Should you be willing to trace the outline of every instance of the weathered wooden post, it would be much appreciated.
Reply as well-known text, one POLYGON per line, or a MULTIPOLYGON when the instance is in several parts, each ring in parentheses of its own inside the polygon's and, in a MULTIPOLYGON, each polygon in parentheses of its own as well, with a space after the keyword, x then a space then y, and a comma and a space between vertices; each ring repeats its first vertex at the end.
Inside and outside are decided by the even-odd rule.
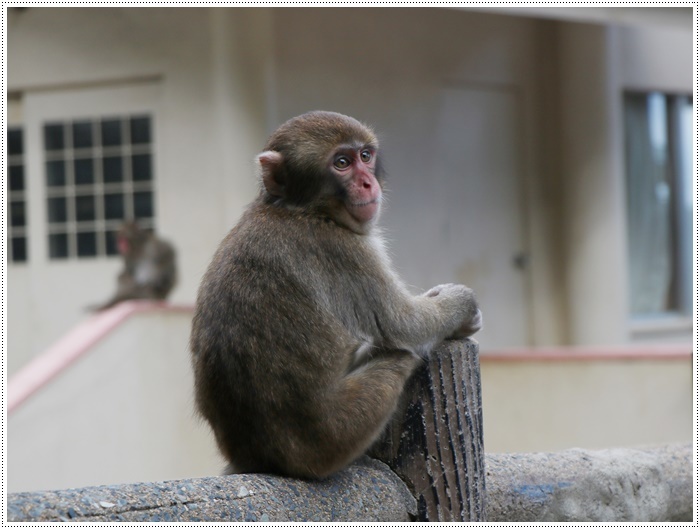
POLYGON ((418 521, 445 522, 474 522, 485 521, 485 483, 481 389, 478 350, 478 343, 472 340, 447 341, 435 350, 426 364, 418 370, 408 383, 399 409, 385 435, 370 451, 370 455, 386 463, 405 481, 418 503, 418 521))

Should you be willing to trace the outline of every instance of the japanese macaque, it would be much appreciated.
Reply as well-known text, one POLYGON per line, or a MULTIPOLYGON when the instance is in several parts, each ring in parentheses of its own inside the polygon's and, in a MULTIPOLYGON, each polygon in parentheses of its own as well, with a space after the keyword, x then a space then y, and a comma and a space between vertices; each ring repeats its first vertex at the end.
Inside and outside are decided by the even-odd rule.
POLYGON ((443 339, 468 337, 481 328, 481 316, 472 290, 460 284, 441 284, 418 296, 411 295, 392 269, 376 224, 381 207, 383 182, 377 139, 369 128, 349 117, 335 113, 315 111, 289 120, 273 133, 257 160, 261 185, 259 195, 220 246, 204 276, 197 297, 191 337, 197 408, 212 427, 218 446, 229 463, 228 472, 267 472, 302 478, 322 478, 338 471, 363 454, 381 433, 395 409, 404 384, 425 356, 443 339))
POLYGON ((147 299, 162 300, 166 298, 176 283, 176 256, 175 251, 171 244, 158 238, 150 232, 140 228, 135 221, 127 221, 119 228, 116 241, 118 250, 124 260, 124 267, 118 277, 117 291, 111 299, 105 303, 94 308, 99 311, 109 308, 122 301, 134 299, 147 299))

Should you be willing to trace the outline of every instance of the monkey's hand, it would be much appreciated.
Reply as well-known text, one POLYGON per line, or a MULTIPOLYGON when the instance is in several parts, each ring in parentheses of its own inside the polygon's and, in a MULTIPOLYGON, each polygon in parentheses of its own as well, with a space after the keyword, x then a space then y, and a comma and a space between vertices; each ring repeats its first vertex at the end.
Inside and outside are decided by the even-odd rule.
POLYGON ((471 336, 477 332, 482 328, 482 314, 477 304, 474 293, 471 289, 462 284, 446 284, 438 285, 425 292, 424 296, 441 298, 443 299, 436 300, 446 305, 453 315, 460 315, 461 319, 453 333, 448 336, 448 339, 459 339, 471 336))
POLYGON ((451 339, 462 339, 471 336, 477 332, 482 328, 482 314, 480 309, 476 308, 476 311, 472 313, 471 317, 464 320, 463 324, 456 330, 454 334, 447 338, 451 339))

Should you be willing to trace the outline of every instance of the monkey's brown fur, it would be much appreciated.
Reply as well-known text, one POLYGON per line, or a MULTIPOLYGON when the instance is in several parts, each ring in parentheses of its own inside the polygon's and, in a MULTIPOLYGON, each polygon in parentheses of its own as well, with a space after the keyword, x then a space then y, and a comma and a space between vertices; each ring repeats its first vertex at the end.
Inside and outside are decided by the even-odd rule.
MULTIPOLYGON (((340 469, 362 454, 381 432, 395 408, 405 382, 425 354, 444 338, 470 335, 480 327, 480 316, 472 291, 461 285, 441 285, 420 296, 410 295, 390 267, 380 239, 371 222, 357 223, 342 210, 354 192, 332 175, 328 167, 338 147, 378 144, 372 132, 354 119, 334 113, 314 112, 288 121, 272 135, 261 158, 263 187, 259 196, 222 243, 204 277, 198 295, 191 337, 197 406, 212 427, 221 451, 236 472, 270 472, 305 478, 324 477, 340 469)), ((371 167, 381 184, 378 167, 371 167)))

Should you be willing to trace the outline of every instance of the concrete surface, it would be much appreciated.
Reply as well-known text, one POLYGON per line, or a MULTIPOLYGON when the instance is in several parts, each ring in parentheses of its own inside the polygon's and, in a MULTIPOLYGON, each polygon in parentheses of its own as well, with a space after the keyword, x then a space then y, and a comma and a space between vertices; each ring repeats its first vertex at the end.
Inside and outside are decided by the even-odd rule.
MULTIPOLYGON (((287 522, 327 521, 342 522, 391 522, 414 521, 418 515, 416 502, 402 481, 383 463, 365 457, 349 468, 322 482, 308 482, 267 475, 241 475, 27 493, 12 493, 7 495, 7 522, 79 521, 84 522, 158 522, 232 521, 287 522)), ((594 451, 575 449, 554 453, 486 454, 487 522, 688 522, 693 520, 693 474, 691 445, 687 444, 633 449, 625 448, 594 451)))
POLYGON ((491 522, 666 522, 693 521, 693 481, 692 452, 690 443, 636 449, 626 448, 593 451, 574 449, 553 453, 486 454, 487 520, 491 522))
POLYGON ((310 482, 265 475, 237 475, 151 483, 103 486, 43 492, 9 494, 7 500, 7 521, 12 522, 70 521, 75 522, 207 522, 288 522, 332 521, 337 522, 386 522, 411 521, 416 516, 416 503, 401 480, 382 463, 365 457, 349 468, 324 481, 310 482))

